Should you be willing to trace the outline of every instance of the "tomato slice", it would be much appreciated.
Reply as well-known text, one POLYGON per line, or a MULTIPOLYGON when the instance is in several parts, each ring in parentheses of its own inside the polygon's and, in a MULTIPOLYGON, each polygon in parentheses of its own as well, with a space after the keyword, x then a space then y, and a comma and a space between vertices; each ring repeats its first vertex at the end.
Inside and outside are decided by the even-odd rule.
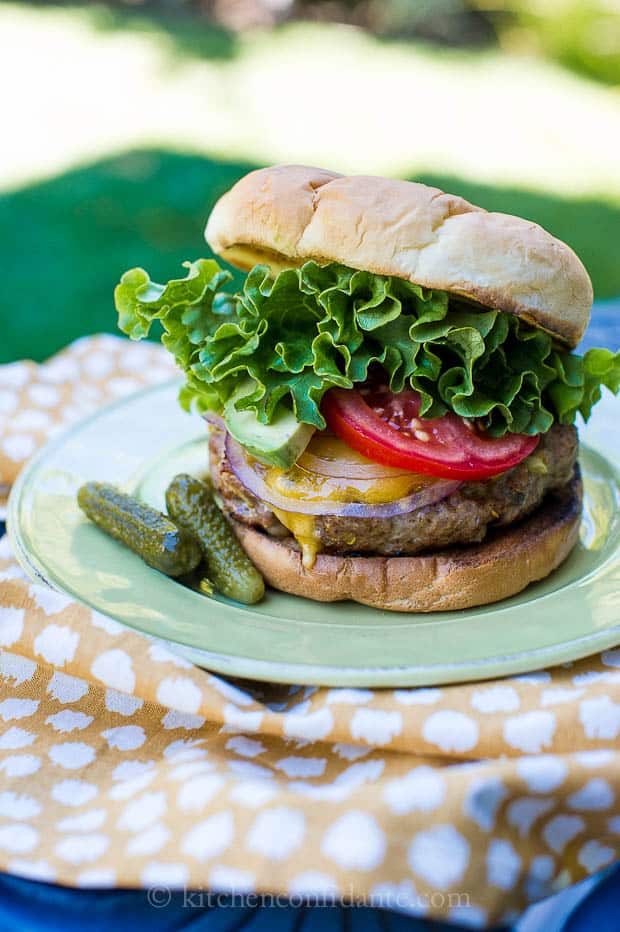
POLYGON ((421 399, 417 392, 408 389, 396 395, 381 387, 358 390, 331 389, 323 398, 321 409, 331 431, 352 448, 375 462, 437 477, 470 480, 490 478, 516 465, 532 453, 538 444, 539 436, 508 434, 496 439, 488 437, 476 427, 475 423, 451 413, 435 419, 420 419, 419 414, 421 399))

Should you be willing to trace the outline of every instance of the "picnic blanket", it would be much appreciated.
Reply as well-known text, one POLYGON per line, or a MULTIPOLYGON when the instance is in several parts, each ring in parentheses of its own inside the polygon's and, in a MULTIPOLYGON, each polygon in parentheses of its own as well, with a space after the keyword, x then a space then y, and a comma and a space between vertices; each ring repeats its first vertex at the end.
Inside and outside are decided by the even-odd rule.
MULTIPOLYGON (((620 649, 529 675, 441 688, 386 689, 318 688, 228 681, 189 664, 153 641, 77 603, 64 594, 24 577, 5 535, 0 544, 0 869, 24 876, 80 886, 147 886, 155 897, 179 887, 372 903, 480 927, 515 917, 527 905, 611 864, 620 850, 620 649)), ((166 353, 155 344, 133 345, 120 338, 101 336, 82 339, 46 363, 18 362, 0 368, 0 490, 7 492, 24 462, 52 435, 112 399, 175 375, 166 353)))

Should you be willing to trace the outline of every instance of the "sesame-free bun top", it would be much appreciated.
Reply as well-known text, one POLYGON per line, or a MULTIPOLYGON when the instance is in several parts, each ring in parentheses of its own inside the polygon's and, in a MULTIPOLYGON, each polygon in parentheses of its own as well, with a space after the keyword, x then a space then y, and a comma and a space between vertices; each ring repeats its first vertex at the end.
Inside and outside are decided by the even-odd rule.
POLYGON ((396 276, 426 287, 448 291, 484 306, 514 314, 543 329, 570 347, 577 346, 587 326, 593 298, 592 285, 583 264, 571 249, 535 223, 511 215, 487 212, 459 197, 422 184, 371 176, 346 176, 321 169, 297 165, 282 165, 254 171, 243 177, 215 204, 204 234, 214 252, 244 271, 259 263, 267 263, 276 271, 299 266, 312 258, 320 263, 334 262, 380 274, 396 276))

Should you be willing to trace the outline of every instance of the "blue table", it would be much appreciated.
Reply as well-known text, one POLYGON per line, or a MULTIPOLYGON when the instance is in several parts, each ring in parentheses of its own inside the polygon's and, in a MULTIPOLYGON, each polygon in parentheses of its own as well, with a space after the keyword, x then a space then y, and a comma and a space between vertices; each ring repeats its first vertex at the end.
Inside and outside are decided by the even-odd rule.
MULTIPOLYGON (((310 932, 449 932, 463 927, 408 918, 392 912, 364 907, 270 906, 261 907, 234 905, 229 901, 211 908, 185 904, 183 893, 173 893, 168 904, 159 908, 150 903, 147 890, 76 890, 0 874, 0 929, 4 932, 85 932, 136 932, 145 928, 152 932, 310 932)), ((529 909, 513 928, 513 932, 616 932, 619 927, 620 870, 620 866, 529 909)))

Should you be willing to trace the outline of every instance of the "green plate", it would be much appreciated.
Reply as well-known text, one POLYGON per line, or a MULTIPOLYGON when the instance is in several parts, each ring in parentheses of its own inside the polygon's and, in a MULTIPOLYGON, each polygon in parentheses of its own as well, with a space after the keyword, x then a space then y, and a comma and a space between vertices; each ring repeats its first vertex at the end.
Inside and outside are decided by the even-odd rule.
POLYGON ((76 505, 76 489, 86 480, 110 481, 136 493, 160 508, 166 483, 177 471, 203 472, 207 467, 206 430, 202 419, 182 413, 176 402, 177 384, 170 383, 141 392, 106 408, 48 444, 23 471, 11 494, 8 519, 10 536, 21 564, 32 577, 50 583, 91 607, 161 641, 191 661, 225 674, 279 682, 330 685, 383 686, 428 685, 487 678, 528 671, 582 657, 620 642, 620 477, 610 462, 616 451, 596 452, 613 436, 614 402, 607 398, 582 436, 591 443, 581 453, 586 495, 580 544, 557 572, 511 599, 481 609, 425 615, 383 612, 353 603, 318 603, 270 590, 260 605, 246 608, 223 598, 208 599, 156 572, 85 519, 76 505))

